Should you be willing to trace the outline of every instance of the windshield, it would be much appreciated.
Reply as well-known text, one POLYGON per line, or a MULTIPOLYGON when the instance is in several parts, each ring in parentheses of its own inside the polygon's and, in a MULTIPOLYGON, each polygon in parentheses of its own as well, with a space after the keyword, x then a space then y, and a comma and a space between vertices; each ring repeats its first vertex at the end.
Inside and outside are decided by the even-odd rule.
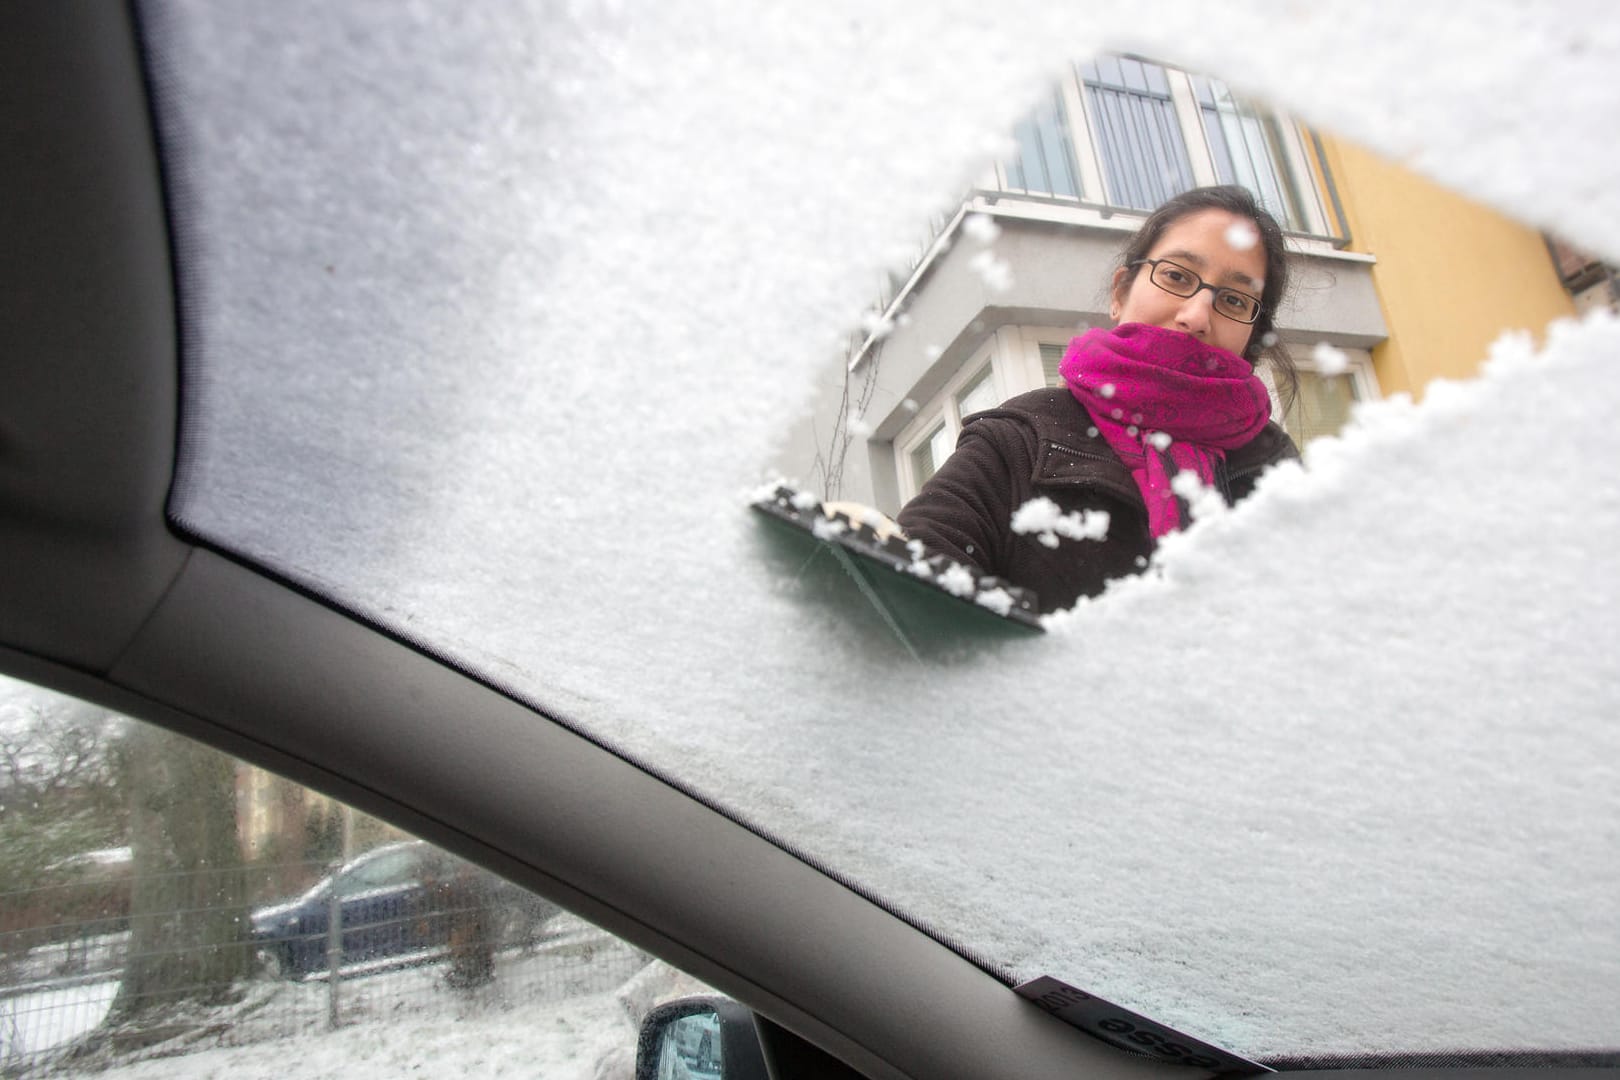
MULTIPOLYGON (((1108 166, 1055 176, 1039 154, 1005 164, 1040 71, 1095 52, 1063 18, 1034 10, 966 28, 917 16, 874 33, 846 32, 851 13, 734 26, 659 12, 486 13, 416 7, 162 3, 165 141, 187 196, 177 207, 189 335, 185 465, 171 510, 180 526, 448 657, 692 788, 930 929, 1013 984, 1050 975, 1247 1057, 1613 1048, 1620 1039, 1620 868, 1614 827, 1620 802, 1609 654, 1620 633, 1610 570, 1617 523, 1612 320, 1559 328, 1540 356, 1528 335, 1505 340, 1480 384, 1429 384, 1419 408, 1395 384, 1346 437, 1272 473, 1248 502, 1160 545, 1156 568, 1049 622, 1046 632, 922 662, 848 632, 839 611, 804 604, 769 558, 747 498, 791 449, 793 426, 850 366, 838 337, 868 305, 881 266, 914 266, 916 222, 956 211, 969 174, 1101 217, 1141 206, 1091 197, 1108 166), (991 56, 1050 40, 1024 71, 991 56)), ((1251 38, 1193 60, 1267 83, 1442 177, 1543 193, 1571 226, 1588 208, 1542 171, 1555 154, 1466 142, 1474 101, 1445 99, 1429 64, 1390 63, 1387 91, 1314 66, 1296 83, 1271 58, 1319 54, 1318 30, 1251 16, 1251 38), (1402 94, 1424 96, 1423 140, 1392 120, 1402 94)), ((1324 184, 1303 183, 1295 247, 1317 253, 1302 305, 1331 283, 1367 290, 1380 250, 1354 253, 1324 184)), ((891 472, 865 495, 893 510, 937 441, 923 422, 887 437, 891 472)), ((990 338, 1095 306, 1107 272, 1085 274, 1076 295, 1021 301, 990 338)), ((1313 370, 1378 382, 1372 353, 1389 327, 1353 325, 1313 370)), ((1467 72, 1554 45, 1465 25, 1467 72)), ((1090 32, 1183 49, 1174 27, 1101 16, 1090 32)), ((993 291, 1014 251, 985 234, 980 288, 993 291)), ((1085 108, 1086 71, 1024 133, 1085 108)), ((1298 136, 1277 151, 1302 178, 1327 161, 1298 136)), ((987 400, 967 366, 928 392, 987 400)), ((1527 119, 1564 105, 1540 86, 1517 90, 1527 119)), ((1024 343, 1031 385, 1042 357, 1040 334, 1024 343)), ((1384 25, 1335 29, 1383 45, 1384 25)), ((1596 226, 1583 241, 1604 252, 1620 242, 1596 226)), ((965 415, 959 402, 939 406, 947 430, 965 415)), ((1180 105, 1197 124, 1199 86, 1180 105)), ((1238 139, 1242 118, 1208 128, 1238 139)))

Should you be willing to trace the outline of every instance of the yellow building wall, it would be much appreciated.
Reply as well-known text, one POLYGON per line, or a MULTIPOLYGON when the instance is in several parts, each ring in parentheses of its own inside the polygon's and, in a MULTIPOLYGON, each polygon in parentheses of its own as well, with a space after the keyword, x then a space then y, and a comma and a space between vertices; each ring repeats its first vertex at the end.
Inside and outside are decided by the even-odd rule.
POLYGON ((1490 344, 1505 330, 1530 329, 1539 343, 1550 320, 1575 314, 1574 302, 1563 287, 1541 233, 1456 194, 1345 141, 1322 136, 1325 156, 1335 181, 1352 237, 1348 249, 1376 256, 1373 278, 1391 338, 1372 351, 1378 383, 1385 394, 1407 391, 1418 397, 1432 378, 1471 378, 1487 355, 1490 344))

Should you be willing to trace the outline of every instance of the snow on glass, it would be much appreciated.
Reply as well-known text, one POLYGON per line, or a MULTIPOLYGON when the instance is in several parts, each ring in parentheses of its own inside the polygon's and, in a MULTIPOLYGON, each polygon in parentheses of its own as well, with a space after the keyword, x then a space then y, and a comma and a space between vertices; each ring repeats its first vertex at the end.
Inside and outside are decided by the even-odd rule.
POLYGON ((833 540, 849 531, 847 524, 841 519, 818 516, 812 521, 812 533, 817 539, 826 540, 833 540))
POLYGON ((1311 357, 1316 370, 1319 374, 1330 377, 1343 374, 1350 369, 1350 358, 1345 351, 1325 342, 1318 342, 1312 349, 1311 357))
POLYGON ((860 326, 873 340, 880 340, 890 335, 896 327, 896 320, 877 311, 868 311, 860 317, 860 326))
POLYGON ((953 562, 936 576, 935 580, 948 591, 959 597, 970 597, 974 595, 977 588, 976 578, 968 568, 958 563, 953 562))
POLYGON ((1063 513, 1057 504, 1047 496, 1038 496, 1027 501, 1015 510, 1010 521, 1011 530, 1018 535, 1034 534, 1039 542, 1050 548, 1057 548, 1060 543, 1059 536, 1074 540, 1101 540, 1106 538, 1110 520, 1108 511, 1086 510, 1063 513))
POLYGON ((1253 248, 1259 241, 1258 231, 1248 221, 1238 221, 1230 225, 1224 232, 1224 238, 1229 247, 1235 251, 1247 251, 1253 248))
POLYGON ((974 599, 976 603, 1002 616, 1007 616, 1014 606, 1014 600, 1011 594, 1004 588, 998 586, 978 592, 974 599))
POLYGON ((199 187, 208 372, 195 424, 197 483, 176 505, 205 534, 391 626, 406 622, 478 671, 496 667, 521 691, 797 846, 974 955, 1018 976, 1052 973, 1245 1053, 1611 1044, 1620 955, 1602 899, 1620 895, 1611 831, 1620 784, 1611 655, 1620 644, 1620 494, 1604 471, 1620 454, 1612 363, 1620 332, 1600 320, 1550 333, 1544 354, 1510 342, 1482 383, 1363 411, 1343 437, 1260 479, 1255 496, 1163 544, 1153 569, 1050 621, 1046 637, 937 666, 896 663, 828 632, 813 637, 755 556, 754 522, 735 502, 826 380, 820 365, 862 308, 879 259, 998 160, 984 152, 1043 91, 1034 76, 1110 42, 1220 72, 1499 206, 1520 204, 1611 258, 1620 253, 1620 149, 1608 138, 1620 106, 1601 95, 1568 109, 1567 87, 1609 85, 1617 44, 1581 31, 1609 19, 1602 4, 1407 6, 1341 5, 1332 19, 1280 19, 1259 0, 1231 0, 1217 26, 1200 5, 1102 5, 1081 24, 1052 4, 1010 0, 1010 7, 893 12, 856 4, 739 22, 649 8, 628 27, 606 5, 528 21, 474 8, 446 12, 432 35, 365 4, 331 7, 332 38, 291 46, 279 8, 192 2, 185 60, 189 175, 199 187), (1479 72, 1518 73, 1511 117, 1477 125, 1479 72), (654 508, 602 513, 621 493, 675 490, 654 508), (341 236, 345 274, 308 272, 341 236))
POLYGON ((1218 516, 1228 509, 1226 502, 1215 488, 1205 484, 1196 472, 1184 470, 1171 477, 1171 489, 1174 494, 1187 502, 1191 518, 1195 521, 1218 516))
POLYGON ((974 240, 987 245, 993 243, 1001 234, 1001 229, 990 215, 984 214, 969 214, 963 219, 962 228, 965 235, 974 240))
POLYGON ((1006 292, 1011 290, 1014 284, 1011 266, 1007 261, 996 256, 989 249, 975 253, 970 259, 970 265, 978 274, 984 285, 993 292, 1006 292))

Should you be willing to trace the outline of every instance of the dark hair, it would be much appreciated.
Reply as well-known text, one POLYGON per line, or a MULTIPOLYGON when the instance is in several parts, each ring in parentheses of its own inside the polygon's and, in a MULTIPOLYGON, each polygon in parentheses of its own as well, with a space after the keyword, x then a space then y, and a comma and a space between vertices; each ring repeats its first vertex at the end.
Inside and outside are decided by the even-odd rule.
POLYGON ((1250 191, 1235 184, 1195 188, 1170 198, 1154 210, 1128 242, 1121 255, 1120 265, 1126 271, 1121 285, 1127 289, 1142 268, 1131 264, 1146 259, 1165 231, 1181 219, 1204 210, 1221 210, 1249 219, 1256 225, 1266 258, 1266 274, 1259 313, 1243 356, 1256 366, 1263 361, 1271 365, 1284 409, 1290 406, 1298 392, 1298 371, 1286 348, 1275 335, 1275 315, 1288 289, 1289 265, 1283 233, 1275 218, 1259 204, 1250 191))

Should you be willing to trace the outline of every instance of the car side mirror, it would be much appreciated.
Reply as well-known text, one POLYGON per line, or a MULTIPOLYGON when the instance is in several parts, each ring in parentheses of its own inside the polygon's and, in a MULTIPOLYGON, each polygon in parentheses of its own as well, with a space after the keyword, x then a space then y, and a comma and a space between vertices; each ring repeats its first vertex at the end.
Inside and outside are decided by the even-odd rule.
POLYGON ((636 1080, 769 1080, 754 1016, 746 1007, 723 997, 701 996, 680 999, 655 1007, 642 1022, 638 1040, 635 1073, 636 1080))

